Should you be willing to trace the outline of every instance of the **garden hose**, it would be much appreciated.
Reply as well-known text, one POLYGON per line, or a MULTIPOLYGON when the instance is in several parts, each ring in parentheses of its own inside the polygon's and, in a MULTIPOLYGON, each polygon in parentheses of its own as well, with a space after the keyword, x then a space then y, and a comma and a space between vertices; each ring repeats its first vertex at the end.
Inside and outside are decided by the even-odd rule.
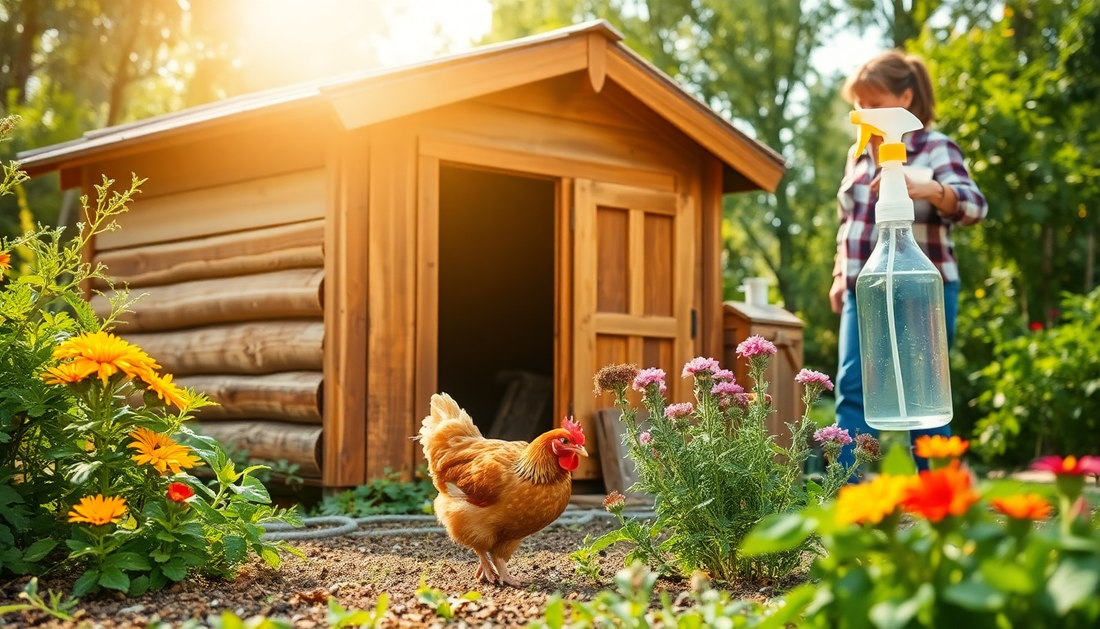
MULTIPOLYGON (((445 529, 441 526, 371 529, 369 525, 393 523, 437 522, 436 517, 431 515, 379 515, 355 518, 344 516, 324 516, 303 518, 303 527, 295 528, 283 523, 273 523, 265 525, 265 533, 262 538, 269 541, 290 541, 329 538, 347 535, 357 537, 379 537, 445 533, 445 529)), ((548 526, 579 526, 587 524, 598 518, 612 518, 616 516, 603 510, 595 509, 567 509, 562 515, 548 526)), ((655 515, 652 510, 641 509, 623 511, 623 517, 649 518, 655 515)))

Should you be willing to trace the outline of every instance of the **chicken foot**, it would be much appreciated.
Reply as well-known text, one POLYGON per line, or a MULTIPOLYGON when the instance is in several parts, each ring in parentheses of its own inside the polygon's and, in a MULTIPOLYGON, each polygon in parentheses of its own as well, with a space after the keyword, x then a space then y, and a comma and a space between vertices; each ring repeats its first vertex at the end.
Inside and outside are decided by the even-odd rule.
POLYGON ((503 584, 518 588, 522 588, 524 583, 512 577, 507 570, 506 565, 506 560, 494 556, 490 556, 499 575, 500 581, 503 584))
POLYGON ((474 576, 480 581, 485 581, 496 584, 499 578, 494 565, 487 552, 483 552, 474 550, 475 554, 479 557, 480 563, 474 576))

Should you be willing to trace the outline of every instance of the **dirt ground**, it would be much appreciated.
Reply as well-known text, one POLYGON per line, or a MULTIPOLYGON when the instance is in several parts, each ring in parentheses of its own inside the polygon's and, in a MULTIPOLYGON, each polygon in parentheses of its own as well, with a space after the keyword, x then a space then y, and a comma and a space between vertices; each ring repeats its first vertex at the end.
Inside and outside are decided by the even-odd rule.
MULTIPOLYGON (((611 587, 611 578, 622 565, 627 548, 611 548, 600 561, 605 581, 595 582, 576 575, 568 554, 579 547, 586 534, 597 535, 611 529, 611 523, 596 521, 575 530, 561 527, 547 529, 525 540, 508 566, 513 575, 529 584, 524 590, 475 582, 476 557, 441 534, 369 538, 344 537, 294 543, 307 555, 307 560, 291 557, 276 571, 256 561, 245 567, 234 582, 192 578, 158 592, 130 599, 111 594, 88 596, 80 602, 81 613, 75 623, 60 622, 33 611, 0 616, 1 627, 89 627, 96 629, 143 627, 158 619, 175 626, 193 617, 205 622, 206 617, 231 609, 244 618, 259 614, 290 620, 297 628, 326 627, 326 601, 331 594, 346 608, 372 609, 382 591, 389 594, 390 606, 385 627, 417 627, 443 624, 430 608, 418 602, 415 591, 423 574, 429 586, 457 596, 472 590, 483 595, 479 601, 462 603, 455 612, 457 626, 521 627, 541 613, 548 597, 558 591, 568 599, 588 599, 601 589, 611 587)), ((26 579, 0 584, 0 605, 15 600, 26 579)), ((746 585, 733 593, 740 597, 763 599, 774 593, 770 588, 746 585)), ((72 577, 47 577, 41 581, 39 589, 70 590, 72 577)), ((688 587, 687 583, 659 580, 656 590, 670 592, 673 598, 688 587)))

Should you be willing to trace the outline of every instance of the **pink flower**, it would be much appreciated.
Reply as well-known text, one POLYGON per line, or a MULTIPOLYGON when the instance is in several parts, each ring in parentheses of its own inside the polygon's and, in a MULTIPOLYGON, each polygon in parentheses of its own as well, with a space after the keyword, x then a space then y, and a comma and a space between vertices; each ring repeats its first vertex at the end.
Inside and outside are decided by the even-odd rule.
POLYGON ((743 387, 733 382, 722 381, 715 384, 711 391, 712 395, 718 396, 729 395, 734 395, 744 393, 743 387))
POLYGON ((632 388, 637 391, 645 393, 650 386, 657 386, 660 393, 664 395, 667 391, 667 387, 664 381, 666 374, 662 369, 656 368, 649 368, 640 371, 633 381, 632 388))
POLYGON ((643 431, 639 436, 639 443, 642 445, 647 445, 653 440, 649 431, 643 431))
POLYGON ((688 402, 669 405, 665 411, 665 415, 667 418, 675 420, 687 417, 693 412, 693 405, 688 402))
POLYGON ((723 381, 734 382, 735 376, 733 372, 727 369, 720 369, 714 373, 712 378, 717 381, 723 381))
POLYGON ((684 378, 697 375, 711 375, 721 371, 718 361, 712 358, 697 357, 685 364, 682 374, 684 378))
POLYGON ((795 381, 806 386, 818 385, 831 392, 834 388, 829 376, 823 373, 807 369, 803 369, 795 376, 795 381))
POLYGON ((815 431, 813 438, 817 441, 823 443, 828 443, 830 442, 839 444, 843 446, 852 443, 852 439, 847 430, 839 428, 838 424, 834 424, 815 431))
POLYGON ((1100 475, 1100 458, 1092 456, 1083 456, 1079 459, 1071 455, 1064 458, 1056 455, 1043 457, 1031 465, 1030 469, 1040 471, 1049 471, 1061 476, 1100 475))
POLYGON ((757 335, 747 339, 738 345, 736 350, 738 355, 748 358, 765 355, 774 355, 778 352, 776 346, 771 342, 757 335))
POLYGON ((733 402, 739 407, 744 410, 747 410, 754 397, 751 393, 742 393, 733 394, 733 402))

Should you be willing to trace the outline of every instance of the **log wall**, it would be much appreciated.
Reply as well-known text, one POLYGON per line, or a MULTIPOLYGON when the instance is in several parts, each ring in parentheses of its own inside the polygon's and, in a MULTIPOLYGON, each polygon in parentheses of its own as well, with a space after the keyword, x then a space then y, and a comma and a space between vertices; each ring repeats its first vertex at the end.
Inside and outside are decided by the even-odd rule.
MULTIPOLYGON (((125 228, 98 242, 94 262, 103 264, 116 287, 128 286, 136 303, 118 318, 114 331, 145 350, 183 386, 203 392, 219 404, 197 411, 196 429, 256 458, 298 464, 301 476, 320 477, 324 346, 323 304, 324 262, 324 221, 319 210, 325 202, 323 171, 312 170, 161 196, 152 203, 137 203, 121 222, 125 228)), ((96 294, 91 303, 101 317, 111 312, 108 297, 96 294)), ((108 284, 101 282, 94 287, 108 292, 108 284)))

